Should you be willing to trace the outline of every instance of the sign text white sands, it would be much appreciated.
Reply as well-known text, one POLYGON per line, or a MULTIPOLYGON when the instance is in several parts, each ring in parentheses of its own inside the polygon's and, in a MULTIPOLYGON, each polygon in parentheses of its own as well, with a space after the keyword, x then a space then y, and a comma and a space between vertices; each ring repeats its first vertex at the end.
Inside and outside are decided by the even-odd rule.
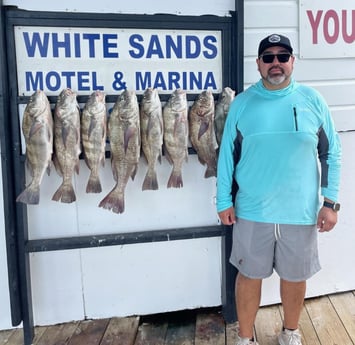
POLYGON ((63 88, 71 88, 82 94, 89 94, 94 90, 102 90, 109 94, 120 92, 127 88, 141 93, 148 87, 153 87, 158 89, 160 93, 170 93, 177 88, 181 88, 189 92, 198 92, 202 90, 209 89, 216 93, 222 91, 222 47, 220 31, 157 30, 147 29, 87 28, 37 27, 28 26, 23 27, 15 26, 15 36, 18 82, 20 95, 30 95, 37 89, 42 89, 49 95, 58 95, 63 88))

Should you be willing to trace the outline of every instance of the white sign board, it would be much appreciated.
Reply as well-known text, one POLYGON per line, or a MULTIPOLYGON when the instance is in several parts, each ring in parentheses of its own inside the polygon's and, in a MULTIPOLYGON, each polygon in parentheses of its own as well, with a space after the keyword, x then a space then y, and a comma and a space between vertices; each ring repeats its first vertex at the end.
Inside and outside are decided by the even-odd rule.
POLYGON ((299 2, 300 22, 300 58, 330 58, 355 57, 355 2, 347 0, 339 0, 335 1, 329 0, 302 0, 299 2))
POLYGON ((79 28, 15 26, 15 38, 19 95, 30 96, 37 88, 45 91, 47 95, 58 95, 63 88, 71 88, 82 95, 89 94, 95 90, 103 90, 107 94, 115 94, 127 88, 142 94, 147 87, 157 88, 159 92, 169 94, 176 89, 181 88, 190 93, 196 93, 208 89, 218 93, 222 91, 222 52, 221 31, 161 30, 143 29, 93 28, 79 28))

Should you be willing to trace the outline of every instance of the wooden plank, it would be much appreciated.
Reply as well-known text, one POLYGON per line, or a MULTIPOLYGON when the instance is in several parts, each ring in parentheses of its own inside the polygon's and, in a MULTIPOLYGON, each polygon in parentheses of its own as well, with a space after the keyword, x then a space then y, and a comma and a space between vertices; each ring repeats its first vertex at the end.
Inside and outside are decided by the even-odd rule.
POLYGON ((355 344, 355 297, 353 292, 346 293, 330 295, 329 298, 332 304, 340 318, 348 333, 353 343, 355 344))
POLYGON ((265 345, 272 345, 277 344, 277 337, 279 333, 282 328, 282 320, 280 311, 278 305, 272 305, 274 306, 263 307, 259 309, 257 315, 255 324, 255 328, 256 338, 259 343, 265 345))
POLYGON ((315 330, 311 319, 305 307, 304 307, 300 315, 299 328, 302 338, 302 344, 305 345, 321 345, 318 338, 317 334, 315 330))
POLYGON ((48 327, 43 333, 41 337, 37 337, 36 333, 35 341, 33 345, 67 345, 70 339, 79 325, 79 322, 73 322, 71 323, 67 323, 59 324, 48 327))
POLYGON ((136 336, 139 324, 139 317, 127 317, 125 318, 112 318, 109 323, 103 338, 100 345, 114 345, 118 344, 123 345, 133 345, 135 341, 136 336))
POLYGON ((235 345, 237 341, 239 329, 239 323, 237 322, 233 323, 226 324, 226 345, 235 345))
POLYGON ((13 330, 10 335, 6 342, 3 343, 6 345, 24 345, 23 332, 22 328, 17 328, 13 330))
POLYGON ((47 326, 36 326, 34 330, 34 334, 33 345, 36 345, 40 338, 41 338, 48 328, 47 326))
POLYGON ((348 335, 344 326, 338 316, 328 297, 321 297, 308 300, 306 300, 305 305, 309 315, 313 323, 315 329, 318 335, 319 340, 322 345, 332 345, 336 344, 347 345, 353 345, 353 343, 348 335))
POLYGON ((225 345, 225 325, 224 320, 221 314, 215 311, 214 312, 204 313, 198 313, 196 320, 195 341, 195 345, 207 345, 211 344, 216 345, 225 345))
POLYGON ((139 327, 136 339, 134 345, 165 345, 165 339, 168 327, 168 322, 164 314, 158 314, 144 319, 143 323, 139 327))
POLYGON ((167 332, 165 341, 165 345, 194 345, 194 341, 195 327, 196 318, 195 313, 190 311, 178 313, 173 313, 172 318, 168 319, 169 324, 167 332))
POLYGON ((11 336, 15 331, 15 329, 12 329, 8 330, 4 330, 0 332, 0 345, 8 344, 7 343, 8 341, 11 336))
POLYGON ((108 325, 110 319, 102 319, 100 320, 89 320, 80 322, 69 342, 68 345, 99 345, 101 340, 108 325))

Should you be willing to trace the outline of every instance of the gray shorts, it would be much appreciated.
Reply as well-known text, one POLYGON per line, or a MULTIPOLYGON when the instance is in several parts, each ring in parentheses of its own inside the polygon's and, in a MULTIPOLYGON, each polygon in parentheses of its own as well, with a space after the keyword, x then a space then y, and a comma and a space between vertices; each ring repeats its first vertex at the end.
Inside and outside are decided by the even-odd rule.
POLYGON ((274 268, 281 279, 294 282, 306 280, 316 273, 321 269, 318 253, 318 233, 315 225, 292 225, 265 223, 249 221, 238 218, 233 230, 233 243, 230 261, 238 270, 242 274, 247 277, 254 279, 262 279, 272 275, 274 268))

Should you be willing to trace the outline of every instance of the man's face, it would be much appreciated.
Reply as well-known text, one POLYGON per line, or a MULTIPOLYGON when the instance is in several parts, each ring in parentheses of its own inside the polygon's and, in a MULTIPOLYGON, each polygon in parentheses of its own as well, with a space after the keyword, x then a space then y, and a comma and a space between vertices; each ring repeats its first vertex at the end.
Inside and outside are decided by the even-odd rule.
POLYGON ((263 80, 264 86, 268 89, 274 90, 281 89, 285 87, 289 84, 291 75, 293 70, 294 56, 290 54, 288 50, 282 47, 276 46, 265 49, 261 56, 257 58, 256 63, 257 61, 258 70, 260 73, 263 80), (273 59, 269 56, 270 61, 264 62, 262 56, 271 55, 281 54, 283 55, 279 58, 283 61, 282 58, 288 59, 286 55, 290 55, 288 61, 286 62, 280 62, 276 55, 273 59))

